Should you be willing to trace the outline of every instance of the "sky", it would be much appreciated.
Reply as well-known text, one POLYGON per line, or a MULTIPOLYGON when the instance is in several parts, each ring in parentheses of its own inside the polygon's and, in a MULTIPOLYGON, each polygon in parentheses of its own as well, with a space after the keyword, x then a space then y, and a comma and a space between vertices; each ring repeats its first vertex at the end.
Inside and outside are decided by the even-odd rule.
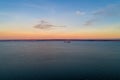
POLYGON ((0 0, 0 39, 120 39, 120 0, 0 0))

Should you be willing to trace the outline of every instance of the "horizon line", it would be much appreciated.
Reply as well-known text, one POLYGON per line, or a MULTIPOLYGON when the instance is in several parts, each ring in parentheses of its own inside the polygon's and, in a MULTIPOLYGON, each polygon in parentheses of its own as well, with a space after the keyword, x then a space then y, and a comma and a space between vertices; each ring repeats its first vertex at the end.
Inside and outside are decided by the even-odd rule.
POLYGON ((0 41, 120 41, 120 39, 0 39, 0 41))

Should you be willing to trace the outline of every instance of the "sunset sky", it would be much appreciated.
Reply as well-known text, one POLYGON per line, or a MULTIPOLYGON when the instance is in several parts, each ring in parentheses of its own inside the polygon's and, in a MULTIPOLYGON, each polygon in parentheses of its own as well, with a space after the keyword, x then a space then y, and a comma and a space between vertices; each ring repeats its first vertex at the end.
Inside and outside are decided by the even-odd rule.
POLYGON ((113 39, 120 39, 120 0, 0 0, 0 39, 65 39, 113 39))

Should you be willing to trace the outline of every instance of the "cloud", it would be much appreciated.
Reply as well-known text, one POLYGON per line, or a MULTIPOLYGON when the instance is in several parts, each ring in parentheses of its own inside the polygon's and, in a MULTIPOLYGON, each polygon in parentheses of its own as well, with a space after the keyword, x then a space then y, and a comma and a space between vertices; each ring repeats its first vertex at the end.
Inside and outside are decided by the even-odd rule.
POLYGON ((34 26, 33 27, 37 29, 39 29, 46 30, 55 28, 60 27, 67 27, 65 26, 59 26, 51 24, 49 22, 42 20, 41 19, 40 23, 34 26))
POLYGON ((82 12, 78 10, 77 12, 76 10, 76 15, 82 16, 80 15, 85 15, 85 12, 82 12))
POLYGON ((109 5, 104 8, 94 11, 93 14, 94 16, 98 15, 101 16, 99 15, 112 16, 120 16, 120 12, 119 8, 120 10, 120 5, 116 4, 116 6, 114 3, 113 5, 109 5))
POLYGON ((120 5, 116 4, 112 4, 114 5, 109 5, 103 8, 97 10, 93 12, 92 13, 92 18, 88 20, 84 23, 84 26, 89 26, 93 25, 98 21, 102 19, 103 20, 104 19, 105 21, 105 17, 108 19, 113 19, 114 17, 118 17, 116 18, 120 17, 120 12, 119 8, 120 10, 120 5))
POLYGON ((97 20, 93 19, 91 19, 87 21, 84 23, 84 26, 92 26, 95 22, 97 20))

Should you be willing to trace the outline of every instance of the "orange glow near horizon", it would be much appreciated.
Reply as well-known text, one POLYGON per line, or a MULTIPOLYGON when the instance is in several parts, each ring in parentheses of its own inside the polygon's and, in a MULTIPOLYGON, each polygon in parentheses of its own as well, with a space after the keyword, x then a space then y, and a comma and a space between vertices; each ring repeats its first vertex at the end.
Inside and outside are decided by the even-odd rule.
POLYGON ((39 34, 29 33, 12 33, 6 32, 8 33, 0 33, 0 37, 1 41, 3 39, 119 39, 120 37, 120 35, 119 34, 115 34, 111 33, 112 34, 108 33, 110 34, 106 33, 107 34, 96 33, 70 33, 72 34, 68 33, 62 34, 58 33, 54 34, 53 33, 49 34, 45 33, 47 34, 43 33, 45 34, 41 33, 43 34, 37 33, 39 34))

